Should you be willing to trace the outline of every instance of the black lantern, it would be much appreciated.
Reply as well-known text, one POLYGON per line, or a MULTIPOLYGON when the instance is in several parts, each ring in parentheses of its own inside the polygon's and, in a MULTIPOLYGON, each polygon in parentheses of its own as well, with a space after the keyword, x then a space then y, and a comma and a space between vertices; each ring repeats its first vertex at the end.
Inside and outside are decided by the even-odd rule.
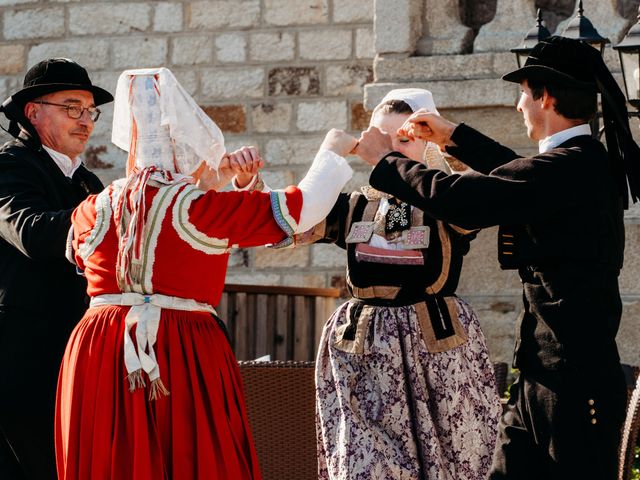
POLYGON ((540 41, 550 36, 549 30, 543 25, 541 9, 537 9, 537 19, 536 26, 529 30, 523 40, 522 44, 515 48, 509 50, 514 53, 515 53, 519 69, 525 64, 527 58, 535 45, 540 41))
POLYGON ((619 54, 625 89, 629 103, 634 106, 637 110, 640 110, 640 17, 640 9, 639 7, 638 21, 629 31, 623 40, 617 45, 613 47, 619 54))
POLYGON ((583 15, 584 10, 582 0, 580 0, 579 3, 577 15, 569 23, 562 34, 565 37, 584 41, 600 51, 601 55, 604 51, 605 45, 610 42, 610 40, 601 36, 597 31, 590 20, 583 15))

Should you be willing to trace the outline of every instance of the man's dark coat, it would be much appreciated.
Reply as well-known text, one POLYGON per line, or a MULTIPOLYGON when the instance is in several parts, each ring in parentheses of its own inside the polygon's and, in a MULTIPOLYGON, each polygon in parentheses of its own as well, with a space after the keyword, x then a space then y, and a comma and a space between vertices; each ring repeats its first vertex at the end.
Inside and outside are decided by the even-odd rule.
MULTIPOLYGON (((99 179, 83 166, 78 167, 71 180, 65 176, 44 149, 26 137, 6 143, 0 150, 0 432, 18 457, 27 479, 54 479, 53 432, 55 393, 60 363, 69 334, 86 309, 86 281, 65 258, 65 247, 72 211, 88 194, 99 192, 103 187, 99 179)), ((4 457, 0 459, 0 477, 4 478, 2 464, 9 468, 5 443, 4 457)))
POLYGON ((548 152, 525 158, 465 125, 460 125, 453 131, 452 140, 457 146, 447 148, 448 152, 476 170, 465 175, 447 175, 393 153, 385 157, 373 170, 370 180, 372 186, 420 208, 435 217, 465 228, 481 228, 499 225, 499 258, 503 268, 518 268, 522 282, 525 311, 517 327, 514 365, 521 370, 520 379, 512 389, 509 409, 502 424, 492 479, 514 478, 615 478, 616 448, 625 407, 625 388, 615 339, 621 316, 618 276, 623 261, 624 233, 622 202, 607 154, 601 143, 588 136, 574 137, 548 152))

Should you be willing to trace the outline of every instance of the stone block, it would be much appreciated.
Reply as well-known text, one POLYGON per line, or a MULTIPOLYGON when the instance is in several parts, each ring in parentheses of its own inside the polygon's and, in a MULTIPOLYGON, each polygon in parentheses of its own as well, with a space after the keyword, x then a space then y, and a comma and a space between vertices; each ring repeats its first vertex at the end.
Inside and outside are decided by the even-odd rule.
POLYGON ((457 123, 464 122, 499 142, 515 150, 523 155, 525 150, 533 148, 537 148, 537 143, 528 138, 522 115, 513 107, 503 107, 497 108, 493 108, 475 108, 471 109, 467 108, 455 109, 439 108, 440 113, 446 118, 457 123))
POLYGON ((333 5, 333 19, 334 23, 369 23, 373 21, 374 1, 372 0, 334 0, 333 5))
POLYGON ((258 33, 250 35, 250 51, 249 55, 251 60, 265 62, 274 62, 292 60, 295 55, 295 38, 292 33, 280 32, 275 33, 258 33))
POLYGON ((340 29, 315 29, 310 31, 302 31, 298 34, 299 50, 300 58, 307 60, 342 60, 350 58, 352 50, 352 31, 340 29))
POLYGON ((37 8, 22 10, 9 10, 5 11, 3 16, 4 24, 4 38, 8 40, 51 37, 62 37, 65 33, 64 7, 51 7, 49 8, 37 8))
POLYGON ((517 272, 512 270, 500 270, 497 258, 497 227, 481 230, 471 244, 470 251, 465 257, 457 291, 463 296, 468 295, 508 295, 517 296, 521 294, 522 287, 517 272))
POLYGON ((2 62, 0 64, 0 75, 9 75, 22 73, 25 69, 25 63, 26 51, 24 45, 18 44, 7 44, 3 45, 0 45, 0 58, 2 58, 2 62))
POLYGON ((640 350, 637 345, 640 345, 640 302, 637 297, 625 300, 623 296, 623 313, 620 326, 617 337, 617 342, 621 358, 621 362, 632 365, 640 366, 640 350))
POLYGON ((366 27, 368 28, 360 28, 356 29, 355 49, 356 59, 373 59, 375 56, 375 38, 373 28, 366 27))
POLYGON ((41 0, 0 0, 0 6, 8 6, 12 7, 17 5, 20 4, 33 3, 37 3, 41 0))
POLYGON ((206 35, 192 35, 188 36, 177 37, 172 39, 172 51, 171 60, 174 65, 195 65, 204 64, 211 65, 213 58, 213 37, 206 35))
POLYGON ((201 87, 202 93, 205 98, 215 100, 233 98, 258 98, 263 96, 264 92, 263 84, 264 82, 264 72, 262 68, 256 67, 245 67, 247 68, 219 69, 203 69, 201 72, 201 87))
POLYGON ((324 24, 328 23, 328 0, 298 0, 294 3, 289 0, 265 0, 263 14, 264 22, 269 25, 282 26, 320 24, 324 24))
POLYGON ((482 26, 474 41, 473 48, 474 52, 507 51, 511 48, 520 45, 525 33, 535 26, 536 22, 536 17, 533 3, 528 0, 497 1, 496 13, 492 21, 482 26))
POLYGON ((324 274, 304 274, 289 272, 287 272, 282 274, 279 285, 298 287, 303 286, 307 288, 325 288, 327 280, 324 274))
POLYGON ((313 251, 312 256, 312 267, 333 268, 346 268, 347 260, 345 250, 331 244, 314 244, 312 247, 313 251))
POLYGON ((236 269, 231 269, 227 271, 225 284, 259 285, 280 285, 280 275, 275 273, 249 272, 246 271, 248 269, 243 269, 244 271, 236 271, 236 269))
MULTIPOLYGON (((272 170, 264 170, 262 173, 264 181, 273 189, 283 189, 288 186, 293 185, 297 183, 295 179, 296 175, 292 171, 286 170, 280 170, 276 171, 272 170)), ((302 179, 302 175, 298 175, 297 177, 302 179)))
POLYGON ((350 64, 346 65, 330 65, 326 67, 326 95, 330 96, 353 95, 361 95, 365 84, 373 81, 373 70, 370 65, 356 64, 350 64))
POLYGON ((69 32, 73 35, 123 34, 147 31, 151 25, 151 4, 141 3, 118 2, 117 4, 105 3, 95 3, 80 5, 72 5, 68 7, 68 18, 69 32))
POLYGON ((208 116, 216 123, 223 132, 228 133, 244 133, 246 130, 246 114, 244 106, 240 105, 221 105, 217 106, 206 106, 202 108, 208 116))
POLYGON ((323 139, 324 135, 320 135, 310 138, 306 138, 292 137, 271 139, 267 141, 265 154, 267 165, 293 164, 310 165, 314 158, 323 139))
POLYGON ((365 110, 362 103, 351 103, 351 117, 350 130, 358 132, 366 130, 368 128, 371 117, 372 112, 365 110))
POLYGON ((378 83, 365 85, 364 94, 365 100, 364 104, 366 109, 373 109, 388 91, 395 88, 406 88, 411 87, 428 89, 432 92, 438 108, 510 107, 515 106, 519 95, 519 86, 515 84, 510 85, 498 78, 490 79, 443 81, 416 82, 406 83, 378 83))
POLYGON ((297 126, 300 131, 307 132, 327 131, 332 128, 347 129, 347 107, 346 102, 342 101, 327 102, 321 101, 315 102, 302 102, 298 105, 297 120, 297 126))
POLYGON ((48 58, 64 56, 73 59, 90 71, 102 69, 109 64, 109 56, 110 42, 107 40, 83 39, 82 41, 74 40, 55 42, 46 42, 35 45, 29 50, 27 64, 31 66, 40 61, 48 58))
POLYGON ((289 96, 299 96, 318 95, 320 92, 320 76, 317 67, 277 67, 269 70, 268 77, 268 96, 275 96, 285 95, 289 96))
POLYGON ((453 55, 419 56, 404 58, 400 58, 392 56, 378 56, 374 62, 374 68, 377 82, 383 83, 388 82, 422 82, 436 80, 452 80, 498 78, 517 67, 514 55, 510 53, 475 53, 467 55, 453 55))
POLYGON ((82 156, 86 165, 99 176, 105 185, 114 180, 125 176, 125 166, 127 158, 127 153, 112 144, 109 137, 93 135, 88 143, 82 156))
POLYGON ((218 61, 222 63, 241 63, 246 61, 247 52, 246 51, 247 42, 245 36, 242 34, 236 33, 220 34, 215 38, 216 56, 218 61))
POLYGON ((112 39, 112 63, 113 67, 122 69, 148 67, 158 67, 166 65, 168 47, 166 38, 144 38, 140 37, 134 42, 126 38, 112 39))
POLYGON ((254 268, 272 268, 295 267, 307 267, 309 260, 309 247, 305 246, 300 247, 279 249, 265 248, 255 250, 254 268))
POLYGON ((375 51, 380 54, 389 53, 401 53, 409 55, 414 54, 417 41, 421 33, 423 0, 376 0, 374 4, 375 51))
POLYGON ((183 30, 183 3, 159 2, 154 2, 153 31, 158 32, 179 32, 183 30))
POLYGON ((491 359, 494 363, 498 361, 512 364, 515 339, 515 327, 516 321, 523 309, 521 297, 517 296, 500 296, 496 297, 475 295, 463 296, 461 297, 469 303, 479 319, 491 359))
MULTIPOLYGON (((263 149, 261 145, 260 139, 254 136, 249 137, 242 135, 235 135, 233 136, 227 136, 225 139, 225 145, 227 152, 232 152, 241 148, 245 146, 253 146, 259 149, 261 153, 263 149)), ((267 172, 263 170, 263 174, 266 174, 267 172)))
POLYGON ((187 68, 183 70, 172 68, 172 71, 180 83, 190 95, 195 96, 198 90, 199 84, 198 77, 198 73, 193 69, 187 68))
POLYGON ((222 0, 220 1, 196 1, 187 4, 187 23, 189 29, 200 30, 217 30, 223 28, 235 28, 254 27, 260 24, 260 0, 222 0))
POLYGON ((472 29, 462 24, 461 19, 459 2, 447 1, 448 2, 434 1, 426 4, 422 13, 422 37, 417 41, 416 52, 420 55, 437 55, 467 53, 471 53, 474 34, 472 29))
POLYGON ((251 115, 253 131, 257 133, 284 132, 289 132, 291 125, 292 108, 291 104, 279 103, 263 103, 258 105, 254 105, 251 110, 251 115))

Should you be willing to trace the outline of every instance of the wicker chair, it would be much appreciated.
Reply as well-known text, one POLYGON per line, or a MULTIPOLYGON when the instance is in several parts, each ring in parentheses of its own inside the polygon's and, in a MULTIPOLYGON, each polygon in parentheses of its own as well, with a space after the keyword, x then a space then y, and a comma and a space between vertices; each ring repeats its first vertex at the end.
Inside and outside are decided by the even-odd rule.
MULTIPOLYGON (((264 480, 317 480, 317 458, 315 424, 315 407, 314 362, 276 361, 259 362, 242 360, 239 364, 243 380, 247 411, 264 480)), ((502 395, 506 389, 508 365, 502 361, 494 364, 497 391, 502 395)))
POLYGON ((277 361, 263 362, 246 361, 239 364, 243 380, 248 416, 264 480, 317 480, 317 458, 315 424, 315 405, 314 362, 277 361))
POLYGON ((496 380, 496 388, 499 396, 503 397, 508 387, 507 383, 507 379, 509 367, 506 362, 494 362, 493 364, 496 380))
POLYGON ((631 477, 632 467, 635 456, 635 449, 638 442, 638 437, 640 429, 640 376, 638 376, 638 367, 632 372, 637 378, 634 389, 631 392, 625 423, 623 428, 619 459, 619 465, 618 480, 629 480, 631 477))

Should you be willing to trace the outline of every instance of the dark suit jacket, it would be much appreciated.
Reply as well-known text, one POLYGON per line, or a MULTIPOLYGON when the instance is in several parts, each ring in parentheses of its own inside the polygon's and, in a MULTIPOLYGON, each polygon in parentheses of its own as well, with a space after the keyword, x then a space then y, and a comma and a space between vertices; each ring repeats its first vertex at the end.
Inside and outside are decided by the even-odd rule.
MULTIPOLYGON (((31 373, 40 366, 52 372, 56 372, 69 334, 86 309, 86 281, 65 258, 65 247, 72 209, 91 193, 98 193, 103 187, 101 181, 83 166, 79 167, 71 179, 65 177, 46 151, 27 139, 19 139, 8 142, 0 148, 0 347, 0 384, 3 388, 3 395, 18 387, 17 380, 21 374, 31 373)), ((54 392, 57 373, 53 374, 54 392)), ((0 403, 12 402, 10 398, 0 403)))
POLYGON ((385 157, 372 172, 370 182, 373 187, 393 195, 424 210, 435 217, 465 228, 479 228, 501 225, 500 257, 505 267, 519 269, 524 288, 525 312, 516 333, 516 366, 529 372, 549 370, 581 370, 618 365, 619 360, 615 339, 621 315, 621 306, 617 278, 623 261, 624 233, 622 202, 610 162, 602 144, 588 136, 575 137, 549 152, 525 158, 467 126, 459 125, 451 138, 457 146, 448 148, 448 152, 476 170, 466 175, 448 175, 393 153, 385 157), (512 241, 506 242, 502 235, 507 232, 512 241))

